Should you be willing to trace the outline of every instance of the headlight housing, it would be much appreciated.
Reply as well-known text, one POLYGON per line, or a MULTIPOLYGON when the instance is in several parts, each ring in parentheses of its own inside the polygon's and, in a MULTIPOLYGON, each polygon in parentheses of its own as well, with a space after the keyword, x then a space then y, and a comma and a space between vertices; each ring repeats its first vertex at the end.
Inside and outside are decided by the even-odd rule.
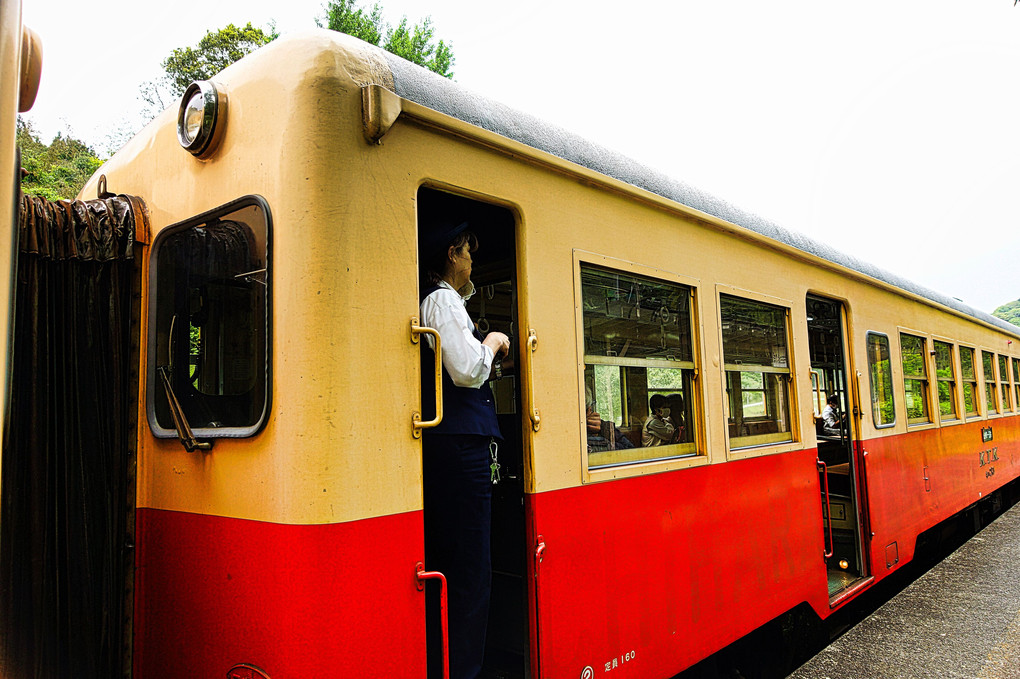
POLYGON ((189 86, 182 97, 178 116, 177 133, 181 146, 197 157, 207 157, 215 148, 217 142, 222 135, 222 129, 225 125, 225 98, 211 81, 196 81, 189 86))

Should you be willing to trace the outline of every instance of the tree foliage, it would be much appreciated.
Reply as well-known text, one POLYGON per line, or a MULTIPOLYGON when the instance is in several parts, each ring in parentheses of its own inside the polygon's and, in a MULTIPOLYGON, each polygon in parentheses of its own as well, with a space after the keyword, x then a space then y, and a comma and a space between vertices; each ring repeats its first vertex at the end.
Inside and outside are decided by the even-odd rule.
POLYGON ((325 6, 325 23, 319 19, 315 20, 319 26, 342 32, 383 48, 390 52, 448 78, 454 78, 452 68, 455 60, 451 46, 442 40, 434 41, 434 30, 430 17, 426 17, 421 23, 410 26, 406 16, 402 17, 398 26, 393 28, 383 22, 381 6, 376 2, 368 12, 361 8, 355 0, 330 0, 325 6))
MULTIPOLYGON (((208 31, 197 45, 174 49, 161 64, 164 71, 162 75, 141 85, 139 96, 143 102, 143 114, 150 119, 176 102, 192 81, 209 79, 229 65, 279 36, 272 24, 267 31, 254 26, 249 22, 243 28, 232 24, 215 31, 208 31)), ((451 46, 442 40, 436 40, 430 16, 420 23, 411 25, 405 15, 395 29, 384 22, 380 5, 376 3, 368 10, 362 9, 356 0, 329 0, 324 7, 325 17, 315 20, 318 25, 354 36, 451 79, 454 57, 451 46)))
POLYGON ((1002 305, 993 311, 992 315, 1020 327, 1020 299, 1002 305))
POLYGON ((17 144, 21 152, 21 165, 25 172, 21 180, 22 191, 27 194, 38 195, 51 200, 72 199, 78 194, 86 182, 103 163, 92 148, 78 139, 58 133, 49 145, 44 144, 30 123, 19 116, 17 122, 17 144))
POLYGON ((362 40, 378 46, 382 41, 385 26, 382 20, 382 9, 376 3, 368 14, 351 0, 341 0, 337 2, 328 2, 324 9, 326 13, 324 26, 321 19, 316 19, 316 25, 357 37, 362 40))
POLYGON ((254 50, 270 42, 277 37, 274 30, 267 34, 262 29, 253 27, 250 22, 245 27, 239 28, 231 24, 217 31, 208 31, 195 48, 187 47, 174 49, 162 64, 175 95, 180 96, 192 81, 209 79, 217 73, 254 50))
POLYGON ((195 47, 175 48, 161 65, 164 70, 163 75, 142 85, 141 99, 146 103, 149 115, 153 116, 181 97, 189 84, 197 80, 207 80, 234 62, 279 36, 271 25, 268 32, 252 26, 250 22, 241 28, 232 24, 215 31, 208 31, 195 47))

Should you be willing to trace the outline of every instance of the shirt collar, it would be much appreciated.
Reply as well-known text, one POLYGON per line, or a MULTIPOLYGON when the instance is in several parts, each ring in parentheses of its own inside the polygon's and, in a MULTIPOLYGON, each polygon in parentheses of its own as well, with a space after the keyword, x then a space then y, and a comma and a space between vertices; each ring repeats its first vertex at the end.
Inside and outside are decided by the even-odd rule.
POLYGON ((467 301, 475 294, 476 289, 472 281, 469 280, 468 283, 459 290, 455 290, 446 280, 442 280, 439 282, 439 286, 456 292, 461 298, 466 307, 467 301))

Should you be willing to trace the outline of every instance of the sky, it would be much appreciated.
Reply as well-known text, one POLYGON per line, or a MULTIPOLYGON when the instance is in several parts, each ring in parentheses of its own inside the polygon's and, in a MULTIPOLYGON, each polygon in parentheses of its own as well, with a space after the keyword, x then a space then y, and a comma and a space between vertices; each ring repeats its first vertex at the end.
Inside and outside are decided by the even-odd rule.
MULTIPOLYGON (((987 312, 1020 296, 1020 59, 1020 7, 1011 0, 858 0, 852 3, 817 0, 630 0, 626 2, 524 0, 506 4, 473 0, 379 0, 386 20, 395 25, 405 14, 413 24, 430 15, 437 35, 453 45, 455 79, 460 85, 559 125, 782 225, 987 312)), ((193 5, 142 0, 23 0, 24 20, 43 40, 43 77, 37 102, 28 117, 46 142, 58 132, 70 133, 102 151, 111 137, 140 127, 139 85, 160 75, 160 64, 173 48, 196 44, 205 32, 233 23, 267 27, 271 21, 281 33, 315 27, 315 17, 323 15, 323 0, 217 0, 193 5)))

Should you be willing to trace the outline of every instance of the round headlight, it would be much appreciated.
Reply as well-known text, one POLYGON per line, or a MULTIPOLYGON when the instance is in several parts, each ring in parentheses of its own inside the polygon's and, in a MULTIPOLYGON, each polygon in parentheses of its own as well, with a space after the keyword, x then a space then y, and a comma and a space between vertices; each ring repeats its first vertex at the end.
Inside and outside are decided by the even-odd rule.
POLYGON ((202 128, 205 111, 204 100, 201 92, 196 92, 188 101, 185 105, 184 110, 184 119, 181 131, 183 140, 186 146, 192 144, 198 136, 202 128))
POLYGON ((217 130, 217 122, 222 124, 220 112, 223 98, 211 81, 199 81, 191 84, 183 95, 179 112, 177 129, 179 142, 183 147, 196 156, 200 156, 211 149, 211 143, 217 130))

